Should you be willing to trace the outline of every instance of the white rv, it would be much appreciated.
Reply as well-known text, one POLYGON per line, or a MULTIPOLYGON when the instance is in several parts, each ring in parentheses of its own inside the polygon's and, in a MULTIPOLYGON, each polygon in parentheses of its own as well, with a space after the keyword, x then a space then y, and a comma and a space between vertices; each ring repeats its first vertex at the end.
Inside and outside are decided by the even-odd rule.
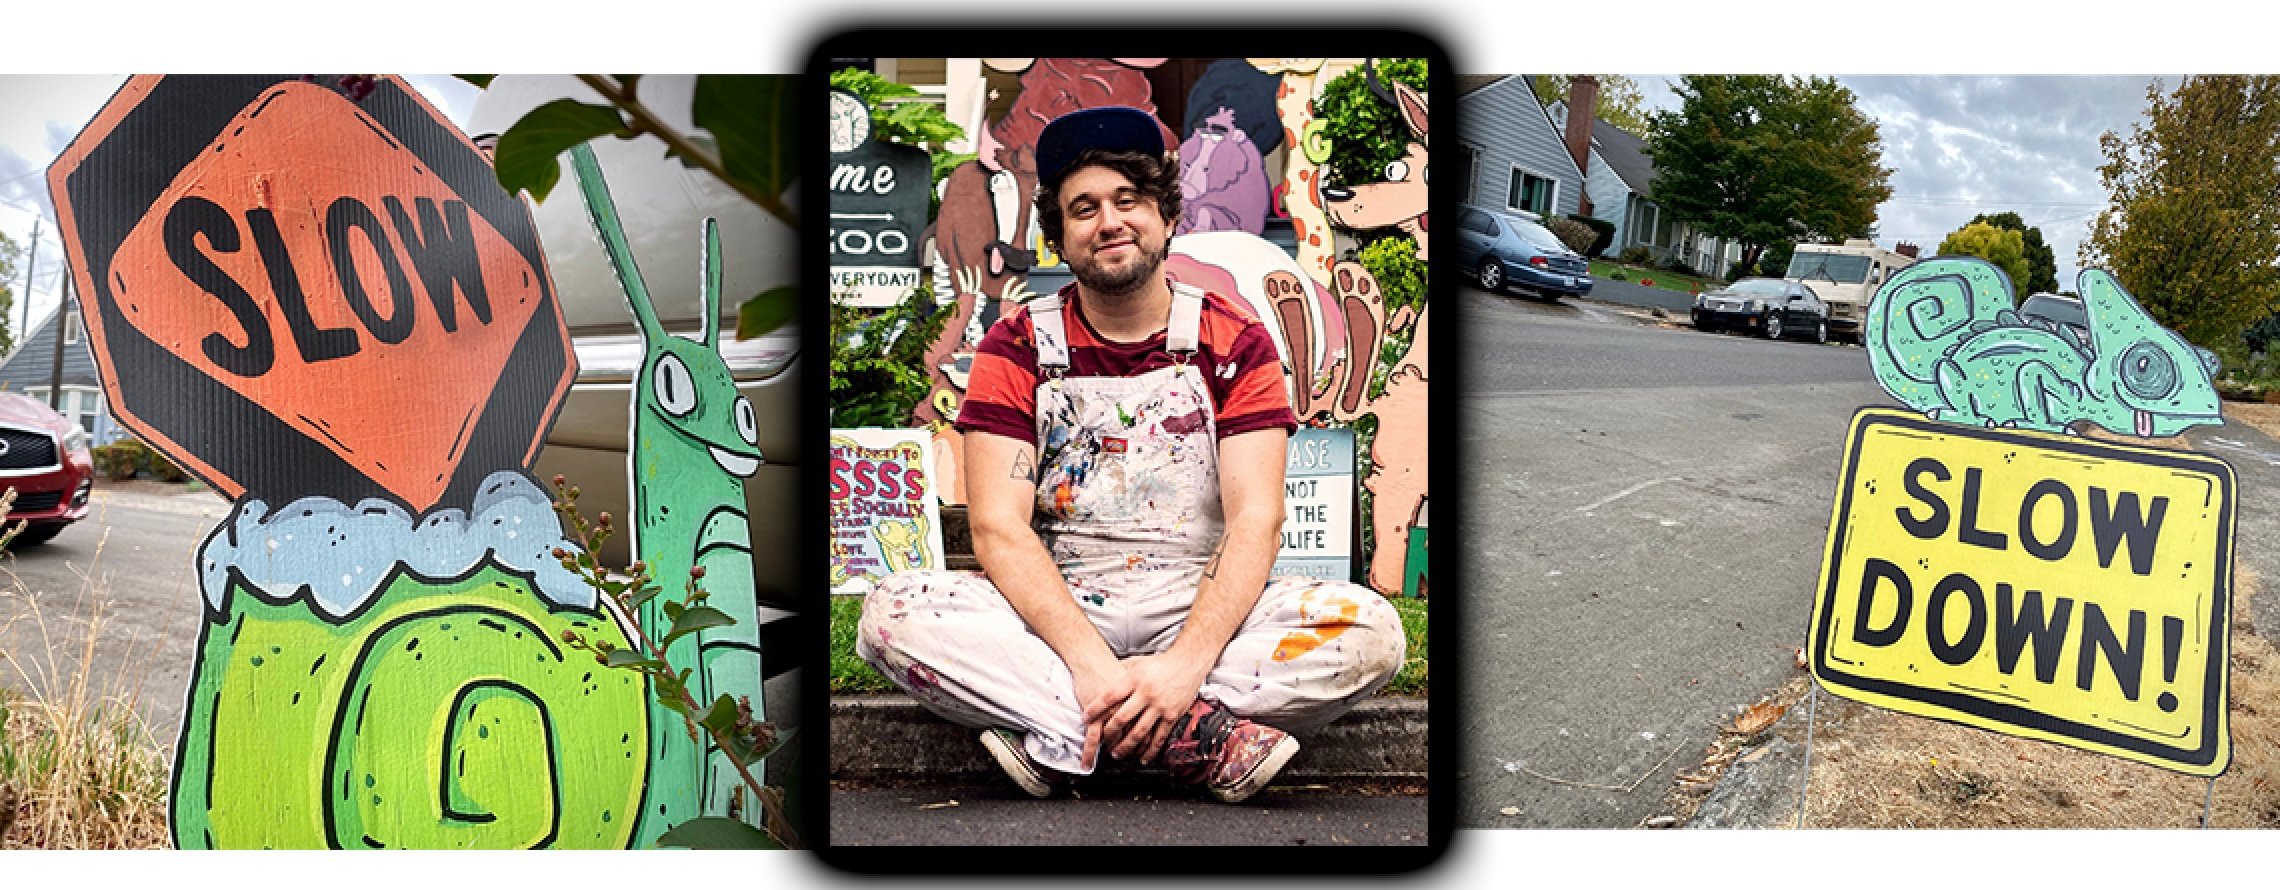
POLYGON ((1830 307, 1828 324, 1831 336, 1859 343, 1867 305, 1878 287, 1895 271, 1916 262, 1914 257, 1877 247, 1872 240, 1850 239, 1839 245, 1801 244, 1796 246, 1784 277, 1808 284, 1830 307))

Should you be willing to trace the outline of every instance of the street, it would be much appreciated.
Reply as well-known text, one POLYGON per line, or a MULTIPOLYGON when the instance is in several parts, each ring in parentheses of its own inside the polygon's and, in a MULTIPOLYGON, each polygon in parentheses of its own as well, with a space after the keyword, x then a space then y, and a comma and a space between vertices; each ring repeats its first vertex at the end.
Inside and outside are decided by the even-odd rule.
POLYGON ((101 604, 101 628, 93 641, 94 672, 87 680, 90 696, 98 699, 115 691, 135 699, 156 738, 168 750, 173 746, 196 648, 200 599, 194 558, 208 531, 227 514, 229 503, 209 490, 189 491, 183 486, 148 483, 115 484, 97 481, 90 515, 47 543, 0 555, 0 653, 0 685, 19 690, 42 689, 52 696, 67 693, 89 640, 87 624, 91 608, 101 604))
POLYGON ((1689 767, 1732 714, 1795 673, 1792 650, 1803 645, 1847 423, 1858 406, 1888 403, 1858 348, 1658 328, 1602 303, 1572 300, 1549 304, 1461 288, 1469 373, 1458 422, 1468 463, 1465 533, 1478 549, 1467 565, 1465 757, 1458 765, 1458 827, 1632 827, 1653 813, 1674 772, 1689 767))

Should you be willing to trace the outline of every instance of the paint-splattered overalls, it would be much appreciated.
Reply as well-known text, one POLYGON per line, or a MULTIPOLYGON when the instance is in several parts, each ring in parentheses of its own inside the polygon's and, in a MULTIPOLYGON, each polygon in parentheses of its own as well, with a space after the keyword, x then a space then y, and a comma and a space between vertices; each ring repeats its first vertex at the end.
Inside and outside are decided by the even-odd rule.
MULTIPOLYGON (((1174 365, 1130 377, 1067 377, 1068 354, 1061 298, 1049 295, 1030 302, 1042 376, 1035 401, 1040 462, 1034 525, 1084 612, 1118 658, 1166 651, 1184 626, 1207 560, 1221 540, 1224 525, 1216 459, 1216 425, 1206 381, 1190 360, 1196 349, 1202 293, 1177 284, 1166 344, 1174 365)), ((977 572, 919 571, 893 574, 868 593, 857 634, 857 653, 939 716, 973 727, 1012 727, 1027 732, 1026 750, 1041 765, 1078 775, 1085 729, 1070 670, 987 579, 977 572)), ((1382 686, 1403 665, 1405 642, 1397 613, 1380 595, 1358 584, 1300 578, 1272 578, 1199 692, 1244 717, 1296 733, 1324 725, 1382 686)))

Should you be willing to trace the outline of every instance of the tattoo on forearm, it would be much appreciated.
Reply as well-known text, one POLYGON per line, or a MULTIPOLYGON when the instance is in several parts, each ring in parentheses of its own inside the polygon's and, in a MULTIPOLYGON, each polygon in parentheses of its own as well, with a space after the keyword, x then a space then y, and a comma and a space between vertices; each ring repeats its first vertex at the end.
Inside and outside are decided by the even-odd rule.
POLYGON ((1020 479, 1026 481, 1035 481, 1034 470, 1027 451, 1023 451, 1016 454, 1011 471, 1011 478, 1020 479))
POLYGON ((1226 543, 1223 543, 1216 549, 1206 566, 1203 573, 1205 578, 1215 580, 1220 567, 1226 543))

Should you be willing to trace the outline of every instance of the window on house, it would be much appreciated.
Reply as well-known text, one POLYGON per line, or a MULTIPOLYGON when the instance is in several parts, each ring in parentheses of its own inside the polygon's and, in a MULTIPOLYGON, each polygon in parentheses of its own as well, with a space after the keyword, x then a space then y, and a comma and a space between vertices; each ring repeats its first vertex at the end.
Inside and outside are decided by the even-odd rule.
POLYGON ((66 390, 61 413, 77 422, 81 429, 91 434, 97 430, 97 424, 102 408, 102 394, 98 389, 74 387, 66 390))
POLYGON ((1475 202, 1479 201, 1478 188, 1478 181, 1480 150, 1477 146, 1465 145, 1460 147, 1464 154, 1467 173, 1464 193, 1466 202, 1475 202))
POLYGON ((66 345, 78 343, 80 339, 81 321, 80 314, 75 311, 66 315, 64 336, 66 345))
POLYGON ((1552 215, 1557 200, 1557 182, 1533 174, 1515 166, 1512 171, 1508 195, 1507 206, 1513 209, 1529 211, 1548 218, 1552 215))

